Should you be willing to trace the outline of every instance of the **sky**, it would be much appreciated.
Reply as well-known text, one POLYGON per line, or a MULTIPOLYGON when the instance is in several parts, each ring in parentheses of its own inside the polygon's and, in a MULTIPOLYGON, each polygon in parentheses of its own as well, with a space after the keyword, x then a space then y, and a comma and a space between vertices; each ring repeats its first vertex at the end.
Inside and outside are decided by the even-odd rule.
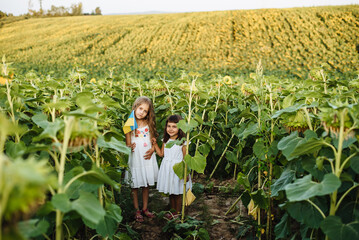
MULTIPOLYGON (((249 9, 274 8, 307 7, 314 6, 338 5, 359 4, 359 0, 42 0, 43 8, 45 10, 51 9, 51 5, 69 7, 73 4, 76 4, 82 1, 84 13, 90 13, 95 10, 96 7, 100 7, 103 15, 119 13, 135 13, 159 11, 160 12, 188 12, 211 11, 226 10, 249 9)), ((39 0, 5 0, 0 0, 0 11, 13 14, 17 16, 28 12, 29 5, 29 1, 31 1, 32 5, 31 9, 35 10, 39 10, 40 8, 39 0)))

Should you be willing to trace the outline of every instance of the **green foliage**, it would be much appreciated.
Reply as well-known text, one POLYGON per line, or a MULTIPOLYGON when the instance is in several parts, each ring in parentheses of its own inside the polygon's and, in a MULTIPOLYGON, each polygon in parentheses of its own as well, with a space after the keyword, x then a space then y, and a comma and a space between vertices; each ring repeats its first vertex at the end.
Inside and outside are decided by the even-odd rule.
POLYGON ((336 239, 340 240, 349 239, 357 239, 359 236, 359 222, 357 221, 346 224, 343 224, 340 218, 336 216, 329 216, 323 222, 322 221, 321 228, 326 235, 331 239, 336 239))
POLYGON ((20 158, 11 160, 2 155, 0 159, 2 165, 0 176, 1 186, 1 198, 4 200, 0 203, 3 210, 0 217, 6 220, 11 220, 11 217, 16 213, 26 213, 31 210, 31 206, 44 199, 46 190, 48 184, 55 186, 55 180, 54 175, 50 174, 51 170, 47 165, 47 160, 43 160, 39 161, 32 157, 25 160, 20 158))

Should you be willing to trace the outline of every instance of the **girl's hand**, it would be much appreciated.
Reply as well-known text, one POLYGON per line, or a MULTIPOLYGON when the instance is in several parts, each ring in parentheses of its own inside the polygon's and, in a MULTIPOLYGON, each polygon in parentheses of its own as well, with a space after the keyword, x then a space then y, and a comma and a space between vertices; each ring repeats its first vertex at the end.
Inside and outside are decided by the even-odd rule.
POLYGON ((152 138, 151 141, 152 145, 156 145, 157 143, 157 142, 156 138, 152 138))
POLYGON ((136 146, 136 143, 132 143, 130 146, 133 153, 136 146))
POLYGON ((144 159, 147 160, 149 160, 154 152, 155 152, 155 149, 153 148, 151 148, 147 151, 146 152, 144 156, 144 159))

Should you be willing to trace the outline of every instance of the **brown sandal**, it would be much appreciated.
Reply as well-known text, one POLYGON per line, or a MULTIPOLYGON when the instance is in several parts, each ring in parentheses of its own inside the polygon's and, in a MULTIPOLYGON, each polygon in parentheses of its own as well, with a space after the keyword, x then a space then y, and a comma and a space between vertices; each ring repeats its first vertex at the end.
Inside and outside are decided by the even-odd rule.
POLYGON ((137 210, 135 216, 136 223, 137 222, 143 222, 144 220, 143 216, 142 215, 140 210, 137 210))
POLYGON ((153 218, 156 216, 147 209, 144 210, 142 210, 142 214, 149 218, 153 218))

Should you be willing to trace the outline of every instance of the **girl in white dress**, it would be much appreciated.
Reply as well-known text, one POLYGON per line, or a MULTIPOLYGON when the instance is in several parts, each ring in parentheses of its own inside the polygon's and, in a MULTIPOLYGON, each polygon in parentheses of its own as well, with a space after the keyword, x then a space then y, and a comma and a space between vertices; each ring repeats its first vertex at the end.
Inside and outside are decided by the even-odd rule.
POLYGON ((126 145, 131 147, 132 151, 129 157, 129 161, 128 162, 129 168, 125 173, 125 181, 131 184, 134 208, 136 209, 135 220, 139 222, 143 222, 143 215, 153 219, 154 215, 148 210, 149 186, 154 186, 158 176, 158 167, 155 154, 153 154, 155 150, 150 140, 157 137, 158 135, 155 125, 155 119, 154 108, 151 100, 146 97, 140 97, 135 100, 132 109, 133 109, 138 128, 126 134, 126 145), (142 200, 143 204, 142 211, 140 210, 138 200, 138 189, 142 187, 142 200))
MULTIPOLYGON (((186 153, 186 144, 178 145, 174 144, 171 148, 166 148, 165 145, 172 141, 176 140, 180 140, 185 137, 185 133, 177 127, 177 123, 183 118, 179 115, 172 115, 168 117, 166 122, 162 146, 161 150, 157 144, 156 139, 152 139, 152 143, 154 146, 157 154, 161 157, 163 157, 158 175, 157 190, 164 193, 169 195, 171 209, 175 210, 177 215, 180 212, 182 204, 182 199, 184 180, 179 178, 174 172, 173 167, 176 163, 182 162, 186 153)), ((187 181, 186 189, 192 188, 192 183, 190 177, 187 177, 188 181, 187 181)))

